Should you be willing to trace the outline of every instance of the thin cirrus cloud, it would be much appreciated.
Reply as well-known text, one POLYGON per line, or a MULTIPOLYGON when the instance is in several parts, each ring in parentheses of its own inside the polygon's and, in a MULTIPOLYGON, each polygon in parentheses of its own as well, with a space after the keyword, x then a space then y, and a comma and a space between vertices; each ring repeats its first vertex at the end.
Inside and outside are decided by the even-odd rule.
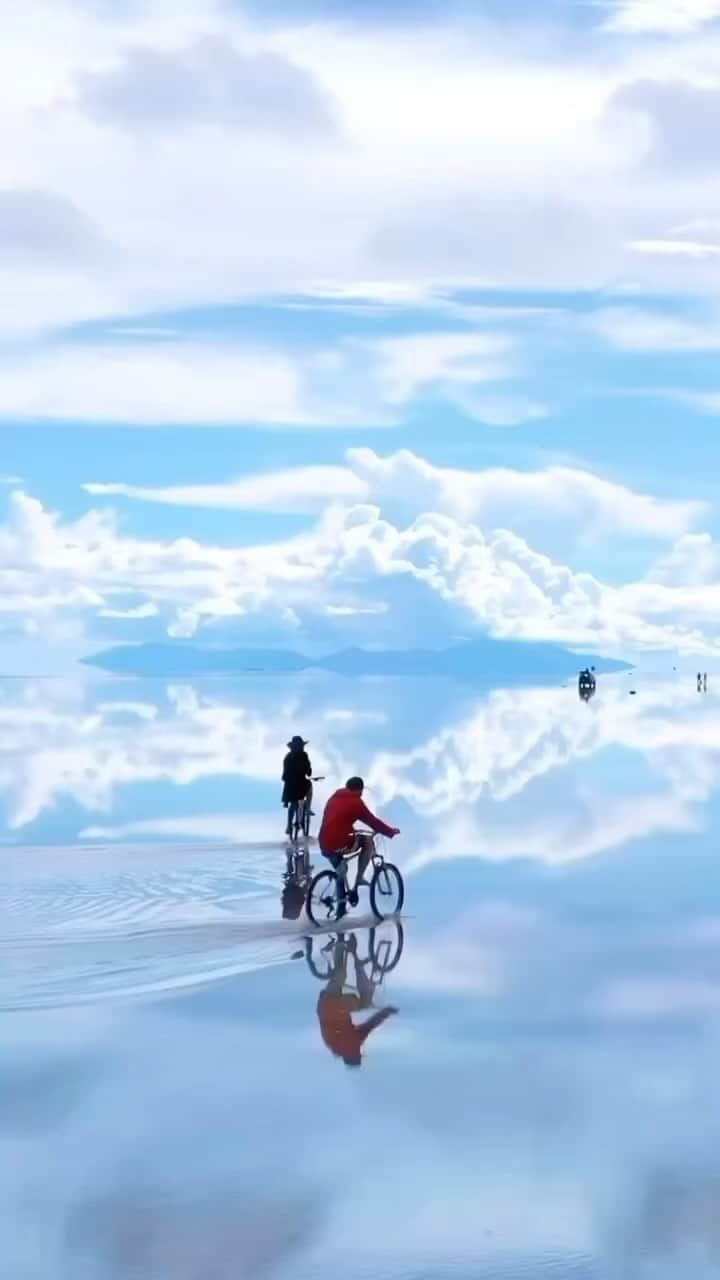
POLYGON ((605 0, 602 6, 610 10, 606 24, 611 30, 633 34, 645 34, 662 33, 671 35, 691 32, 720 18, 720 0, 605 0))
POLYGON ((633 352, 711 352, 720 349, 720 317, 712 310, 696 316, 655 308, 627 307, 607 307, 598 311, 584 322, 586 329, 619 350, 633 352))
POLYGON ((698 501, 660 500, 580 469, 553 467, 538 471, 524 471, 502 468, 467 470, 438 466, 406 449, 384 457, 369 448, 348 450, 345 466, 311 466, 244 476, 228 483, 156 487, 140 486, 116 482, 87 482, 83 488, 94 496, 120 496, 164 505, 281 512, 301 510, 321 513, 332 500, 353 504, 371 502, 393 518, 412 519, 430 510, 481 523, 484 528, 503 527, 541 534, 559 550, 571 538, 633 535, 653 539, 676 539, 688 531, 704 514, 704 505, 698 501))
POLYGON ((0 358, 0 417, 101 423, 173 425, 229 425, 246 422, 312 426, 387 426, 402 420, 405 406, 428 391, 487 424, 515 425, 544 415, 544 407, 505 389, 518 368, 517 341, 510 335, 487 332, 438 332, 366 341, 338 339, 333 350, 213 342, 204 338, 146 341, 134 337, 126 341, 80 342, 44 345, 0 358))
POLYGON ((367 486, 347 468, 332 466, 308 466, 257 475, 247 475, 229 483, 173 486, 157 488, 117 483, 88 482, 82 487, 93 496, 118 496, 171 506, 211 508, 230 510, 262 510, 274 513, 317 513, 333 500, 352 502, 362 501, 368 497, 367 486))

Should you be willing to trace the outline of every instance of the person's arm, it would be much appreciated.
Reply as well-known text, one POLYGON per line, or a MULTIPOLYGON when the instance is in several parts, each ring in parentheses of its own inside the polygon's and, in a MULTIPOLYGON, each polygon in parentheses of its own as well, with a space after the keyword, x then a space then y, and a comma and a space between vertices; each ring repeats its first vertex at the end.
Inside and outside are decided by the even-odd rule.
POLYGON ((361 799, 359 799, 357 815, 357 820, 363 821, 374 831, 387 837, 392 838, 398 833, 398 829, 390 826, 372 813, 361 799))
POLYGON ((288 779, 288 767, 289 757, 287 754, 283 761, 282 781, 287 783, 288 779))
POLYGON ((305 773, 306 777, 311 777, 313 772, 311 762, 309 757, 306 752, 305 757, 305 773))
POLYGON ((396 1015, 398 1011, 393 1007, 388 1007, 379 1011, 360 1026, 356 1027, 360 1034, 360 1041, 362 1045, 365 1041, 372 1031, 381 1025, 392 1016, 396 1015))

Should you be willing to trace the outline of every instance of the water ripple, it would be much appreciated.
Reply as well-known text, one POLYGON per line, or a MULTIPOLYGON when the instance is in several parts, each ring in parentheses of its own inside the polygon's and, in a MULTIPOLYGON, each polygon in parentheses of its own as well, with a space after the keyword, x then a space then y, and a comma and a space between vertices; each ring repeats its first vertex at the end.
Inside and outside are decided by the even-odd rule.
POLYGON ((92 849, 15 850, 3 858, 6 880, 0 914, 0 1007, 3 1011, 80 1004, 107 999, 125 999, 206 984, 287 960, 303 924, 277 919, 285 858, 282 844, 274 848, 216 846, 134 849, 102 846, 92 849))

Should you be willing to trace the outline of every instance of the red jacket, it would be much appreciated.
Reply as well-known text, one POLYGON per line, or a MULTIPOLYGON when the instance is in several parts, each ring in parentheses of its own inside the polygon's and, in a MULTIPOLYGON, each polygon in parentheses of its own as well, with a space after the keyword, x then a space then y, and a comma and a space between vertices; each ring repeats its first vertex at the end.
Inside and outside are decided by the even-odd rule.
POLYGON ((332 794, 326 805, 318 837, 320 848, 323 853, 335 853, 347 848, 352 842, 354 834, 354 823, 360 821, 366 823, 371 829, 387 836, 393 836, 394 830, 370 812, 364 802, 360 793, 343 788, 332 794))

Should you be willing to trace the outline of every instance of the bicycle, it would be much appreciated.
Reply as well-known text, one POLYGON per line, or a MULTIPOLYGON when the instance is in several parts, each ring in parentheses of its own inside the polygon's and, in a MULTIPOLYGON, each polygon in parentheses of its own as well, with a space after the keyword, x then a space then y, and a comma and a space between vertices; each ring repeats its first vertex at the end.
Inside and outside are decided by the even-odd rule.
MULTIPOLYGON (((322 927, 345 916, 350 895, 347 883, 348 861, 359 855, 359 848, 345 854, 341 857, 335 870, 327 869, 316 875, 309 886, 306 902, 307 916, 316 927, 322 927)), ((373 839, 371 859, 373 870, 369 888, 370 906, 376 918, 382 920, 399 913, 403 908, 405 892, 403 879, 399 870, 395 865, 385 861, 384 855, 378 851, 373 834, 369 832, 358 832, 373 839)))
POLYGON ((309 839, 312 813, 313 784, 325 779, 321 776, 317 776, 310 779, 309 789, 305 797, 298 801, 291 801, 288 806, 288 813, 286 833, 292 842, 296 842, 302 836, 309 839))
MULTIPOLYGON (((363 967, 370 966, 369 979, 374 984, 378 984, 397 967, 403 954, 404 946, 404 933, 402 925, 399 921, 386 922, 394 931, 394 937, 382 936, 378 937, 378 926, 371 927, 368 934, 368 956, 364 959, 357 957, 358 961, 363 967)), ((305 937, 305 950, 294 953, 293 959, 305 958, 307 965, 314 977, 321 981, 326 981, 331 977, 334 966, 334 951, 338 937, 344 939, 345 935, 341 931, 336 935, 332 935, 327 943, 322 947, 317 962, 313 954, 313 936, 305 937)))

